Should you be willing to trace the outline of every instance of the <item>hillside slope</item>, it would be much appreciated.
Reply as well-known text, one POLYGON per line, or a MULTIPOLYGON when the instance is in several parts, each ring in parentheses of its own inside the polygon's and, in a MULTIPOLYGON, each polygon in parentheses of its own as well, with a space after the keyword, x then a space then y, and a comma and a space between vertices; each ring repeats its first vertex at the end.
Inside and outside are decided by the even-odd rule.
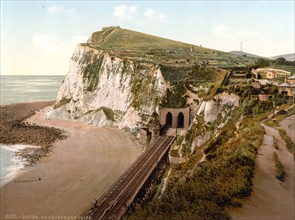
POLYGON ((288 61, 295 61, 295 53, 290 53, 292 54, 285 54, 271 57, 271 59, 276 59, 282 57, 286 59, 288 61))
POLYGON ((177 41, 167 39, 117 27, 106 27, 101 30, 92 34, 87 44, 82 44, 100 50, 104 50, 118 57, 142 61, 147 61, 159 64, 180 65, 185 65, 204 62, 221 67, 230 67, 239 65, 244 66, 253 62, 253 58, 247 57, 242 57, 223 52, 177 41))
POLYGON ((212 58, 214 56, 224 60, 224 54, 234 60, 233 56, 207 49, 140 33, 115 27, 109 27, 93 34, 87 43, 78 45, 71 59, 69 71, 64 80, 58 93, 57 100, 51 111, 46 115, 50 118, 70 119, 100 126, 115 126, 136 132, 141 126, 150 124, 160 112, 161 107, 187 107, 198 103, 188 103, 189 98, 186 94, 189 89, 199 91, 199 86, 206 95, 209 87, 216 89, 215 84, 222 81, 225 71, 216 67, 213 63, 219 61, 212 58), (191 51, 191 47, 197 48, 191 51))
POLYGON ((228 53, 239 56, 243 56, 253 58, 263 58, 261 56, 245 52, 241 51, 232 51, 228 53))

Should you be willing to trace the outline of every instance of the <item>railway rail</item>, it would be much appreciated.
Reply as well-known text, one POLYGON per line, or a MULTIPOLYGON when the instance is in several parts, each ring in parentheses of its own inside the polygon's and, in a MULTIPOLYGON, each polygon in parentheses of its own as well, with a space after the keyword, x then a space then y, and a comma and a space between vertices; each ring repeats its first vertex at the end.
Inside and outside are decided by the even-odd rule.
POLYGON ((170 146, 175 139, 175 136, 159 136, 155 141, 146 151, 142 153, 140 157, 123 173, 117 180, 100 198, 92 207, 87 210, 81 215, 81 219, 85 218, 90 219, 95 219, 99 220, 104 219, 121 219, 124 214, 132 203, 135 198, 139 192, 158 165, 164 156, 168 151, 170 146))

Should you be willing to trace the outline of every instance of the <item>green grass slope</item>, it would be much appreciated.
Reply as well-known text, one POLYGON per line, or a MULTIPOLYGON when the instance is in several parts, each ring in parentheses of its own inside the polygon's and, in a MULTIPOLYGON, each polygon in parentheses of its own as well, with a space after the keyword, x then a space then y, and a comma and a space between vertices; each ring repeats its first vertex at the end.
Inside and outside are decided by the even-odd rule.
POLYGON ((253 62, 254 58, 236 56, 231 54, 194 45, 180 42, 146 34, 113 26, 104 28, 100 31, 93 33, 89 41, 86 45, 99 50, 106 50, 115 55, 124 58, 155 63, 182 66, 192 65, 198 63, 206 63, 220 67, 244 66, 253 62))

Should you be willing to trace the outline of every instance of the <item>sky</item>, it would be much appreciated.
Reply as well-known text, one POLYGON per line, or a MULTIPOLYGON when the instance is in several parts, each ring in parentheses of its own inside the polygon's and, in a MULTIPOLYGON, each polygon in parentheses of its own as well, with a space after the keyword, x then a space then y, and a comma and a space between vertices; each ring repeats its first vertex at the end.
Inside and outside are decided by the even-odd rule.
POLYGON ((43 1, 39 0, 33 1, 19 1, 1 0, 1 75, 64 75, 68 72, 70 58, 74 51, 77 44, 86 42, 92 33, 108 26, 117 26, 150 34, 227 52, 240 49, 241 41, 243 46, 243 51, 267 57, 284 54, 294 53, 295 47, 294 37, 295 27, 294 20, 295 0, 286 1, 282 0, 270 1, 250 0, 238 1, 206 0, 192 1, 96 1, 71 0, 63 1, 43 1))

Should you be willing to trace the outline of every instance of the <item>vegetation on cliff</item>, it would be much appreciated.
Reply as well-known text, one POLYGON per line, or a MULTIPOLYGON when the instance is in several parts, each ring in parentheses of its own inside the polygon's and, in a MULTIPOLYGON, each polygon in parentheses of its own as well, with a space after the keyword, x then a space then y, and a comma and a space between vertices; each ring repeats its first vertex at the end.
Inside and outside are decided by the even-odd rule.
POLYGON ((182 108, 188 106, 187 99, 187 91, 191 91, 197 94, 204 99, 209 99, 213 97, 216 93, 217 88, 219 88, 223 79, 225 75, 221 70, 211 66, 203 65, 196 65, 184 67, 176 67, 161 65, 161 71, 163 76, 165 80, 169 82, 171 86, 167 89, 166 96, 162 98, 160 105, 162 107, 167 107, 182 108), (209 89, 206 91, 208 92, 194 91, 198 86, 202 86, 209 89))
POLYGON ((179 164, 173 164, 169 166, 172 170, 168 182, 168 186, 160 198, 155 198, 149 202, 137 206, 134 214, 130 219, 146 218, 151 219, 176 219, 180 218, 189 219, 227 219, 228 217, 225 211, 225 207, 232 206, 241 206, 240 199, 250 195, 251 190, 255 156, 263 138, 264 130, 259 122, 264 115, 253 115, 245 116, 241 121, 240 116, 246 106, 247 100, 245 99, 241 106, 235 109, 232 113, 231 117, 218 133, 215 138, 209 140, 200 147, 191 153, 189 150, 191 146, 191 142, 198 131, 207 126, 205 122, 200 120, 190 128, 185 138, 189 144, 185 163, 179 164), (206 161, 199 162, 204 153, 206 156, 206 161), (235 123, 240 120, 239 126, 235 123))
MULTIPOLYGON (((257 151, 263 140, 264 130, 260 123, 265 118, 273 111, 274 106, 282 106, 278 109, 291 108, 283 116, 285 117, 290 114, 294 114, 294 108, 289 107, 292 105, 285 105, 285 97, 278 94, 274 91, 274 97, 267 102, 259 102, 256 98, 257 90, 247 84, 243 86, 226 86, 220 87, 217 92, 221 92, 226 91, 240 95, 240 106, 233 109, 226 105, 222 106, 227 113, 225 115, 222 110, 216 120, 212 122, 206 122, 203 115, 197 115, 189 130, 185 136, 179 136, 174 145, 181 145, 181 153, 185 161, 180 164, 170 164, 171 173, 168 179, 167 187, 161 196, 155 193, 148 196, 150 200, 141 204, 137 204, 133 215, 127 218, 132 219, 226 219, 230 219, 225 208, 235 206, 241 206, 242 199, 250 195, 252 190, 252 181, 257 151), (203 136, 210 131, 215 133, 212 137, 204 141, 202 145, 197 147, 192 151, 193 142, 198 136, 203 136)), ((274 154, 274 158, 276 169, 276 178, 283 180, 285 175, 283 166, 274 154)), ((287 147, 292 154, 294 151, 294 143, 280 130, 281 135, 287 144, 287 147)), ((180 151, 175 151, 172 146, 171 156, 177 156, 180 151)), ((282 116, 278 113, 274 119, 281 120, 282 116)), ((262 87, 259 92, 263 92, 266 88, 262 87)), ((271 90, 273 89, 270 85, 267 89, 271 90)))
POLYGON ((106 27, 100 31, 93 33, 88 43, 82 45, 93 47, 93 48, 106 51, 115 56, 132 60, 152 62, 152 63, 178 66, 182 66, 205 63, 215 65, 221 67, 244 66, 253 62, 255 59, 247 57, 242 57, 219 51, 205 48, 200 45, 200 46, 189 44, 167 39, 142 33, 125 29, 118 27, 106 27))
POLYGON ((97 57, 96 56, 89 62, 86 61, 86 66, 84 70, 83 71, 83 83, 87 85, 88 85, 84 90, 84 92, 89 91, 89 92, 93 92, 96 88, 99 81, 99 72, 102 67, 103 62, 104 58, 104 55, 101 55, 97 57))

